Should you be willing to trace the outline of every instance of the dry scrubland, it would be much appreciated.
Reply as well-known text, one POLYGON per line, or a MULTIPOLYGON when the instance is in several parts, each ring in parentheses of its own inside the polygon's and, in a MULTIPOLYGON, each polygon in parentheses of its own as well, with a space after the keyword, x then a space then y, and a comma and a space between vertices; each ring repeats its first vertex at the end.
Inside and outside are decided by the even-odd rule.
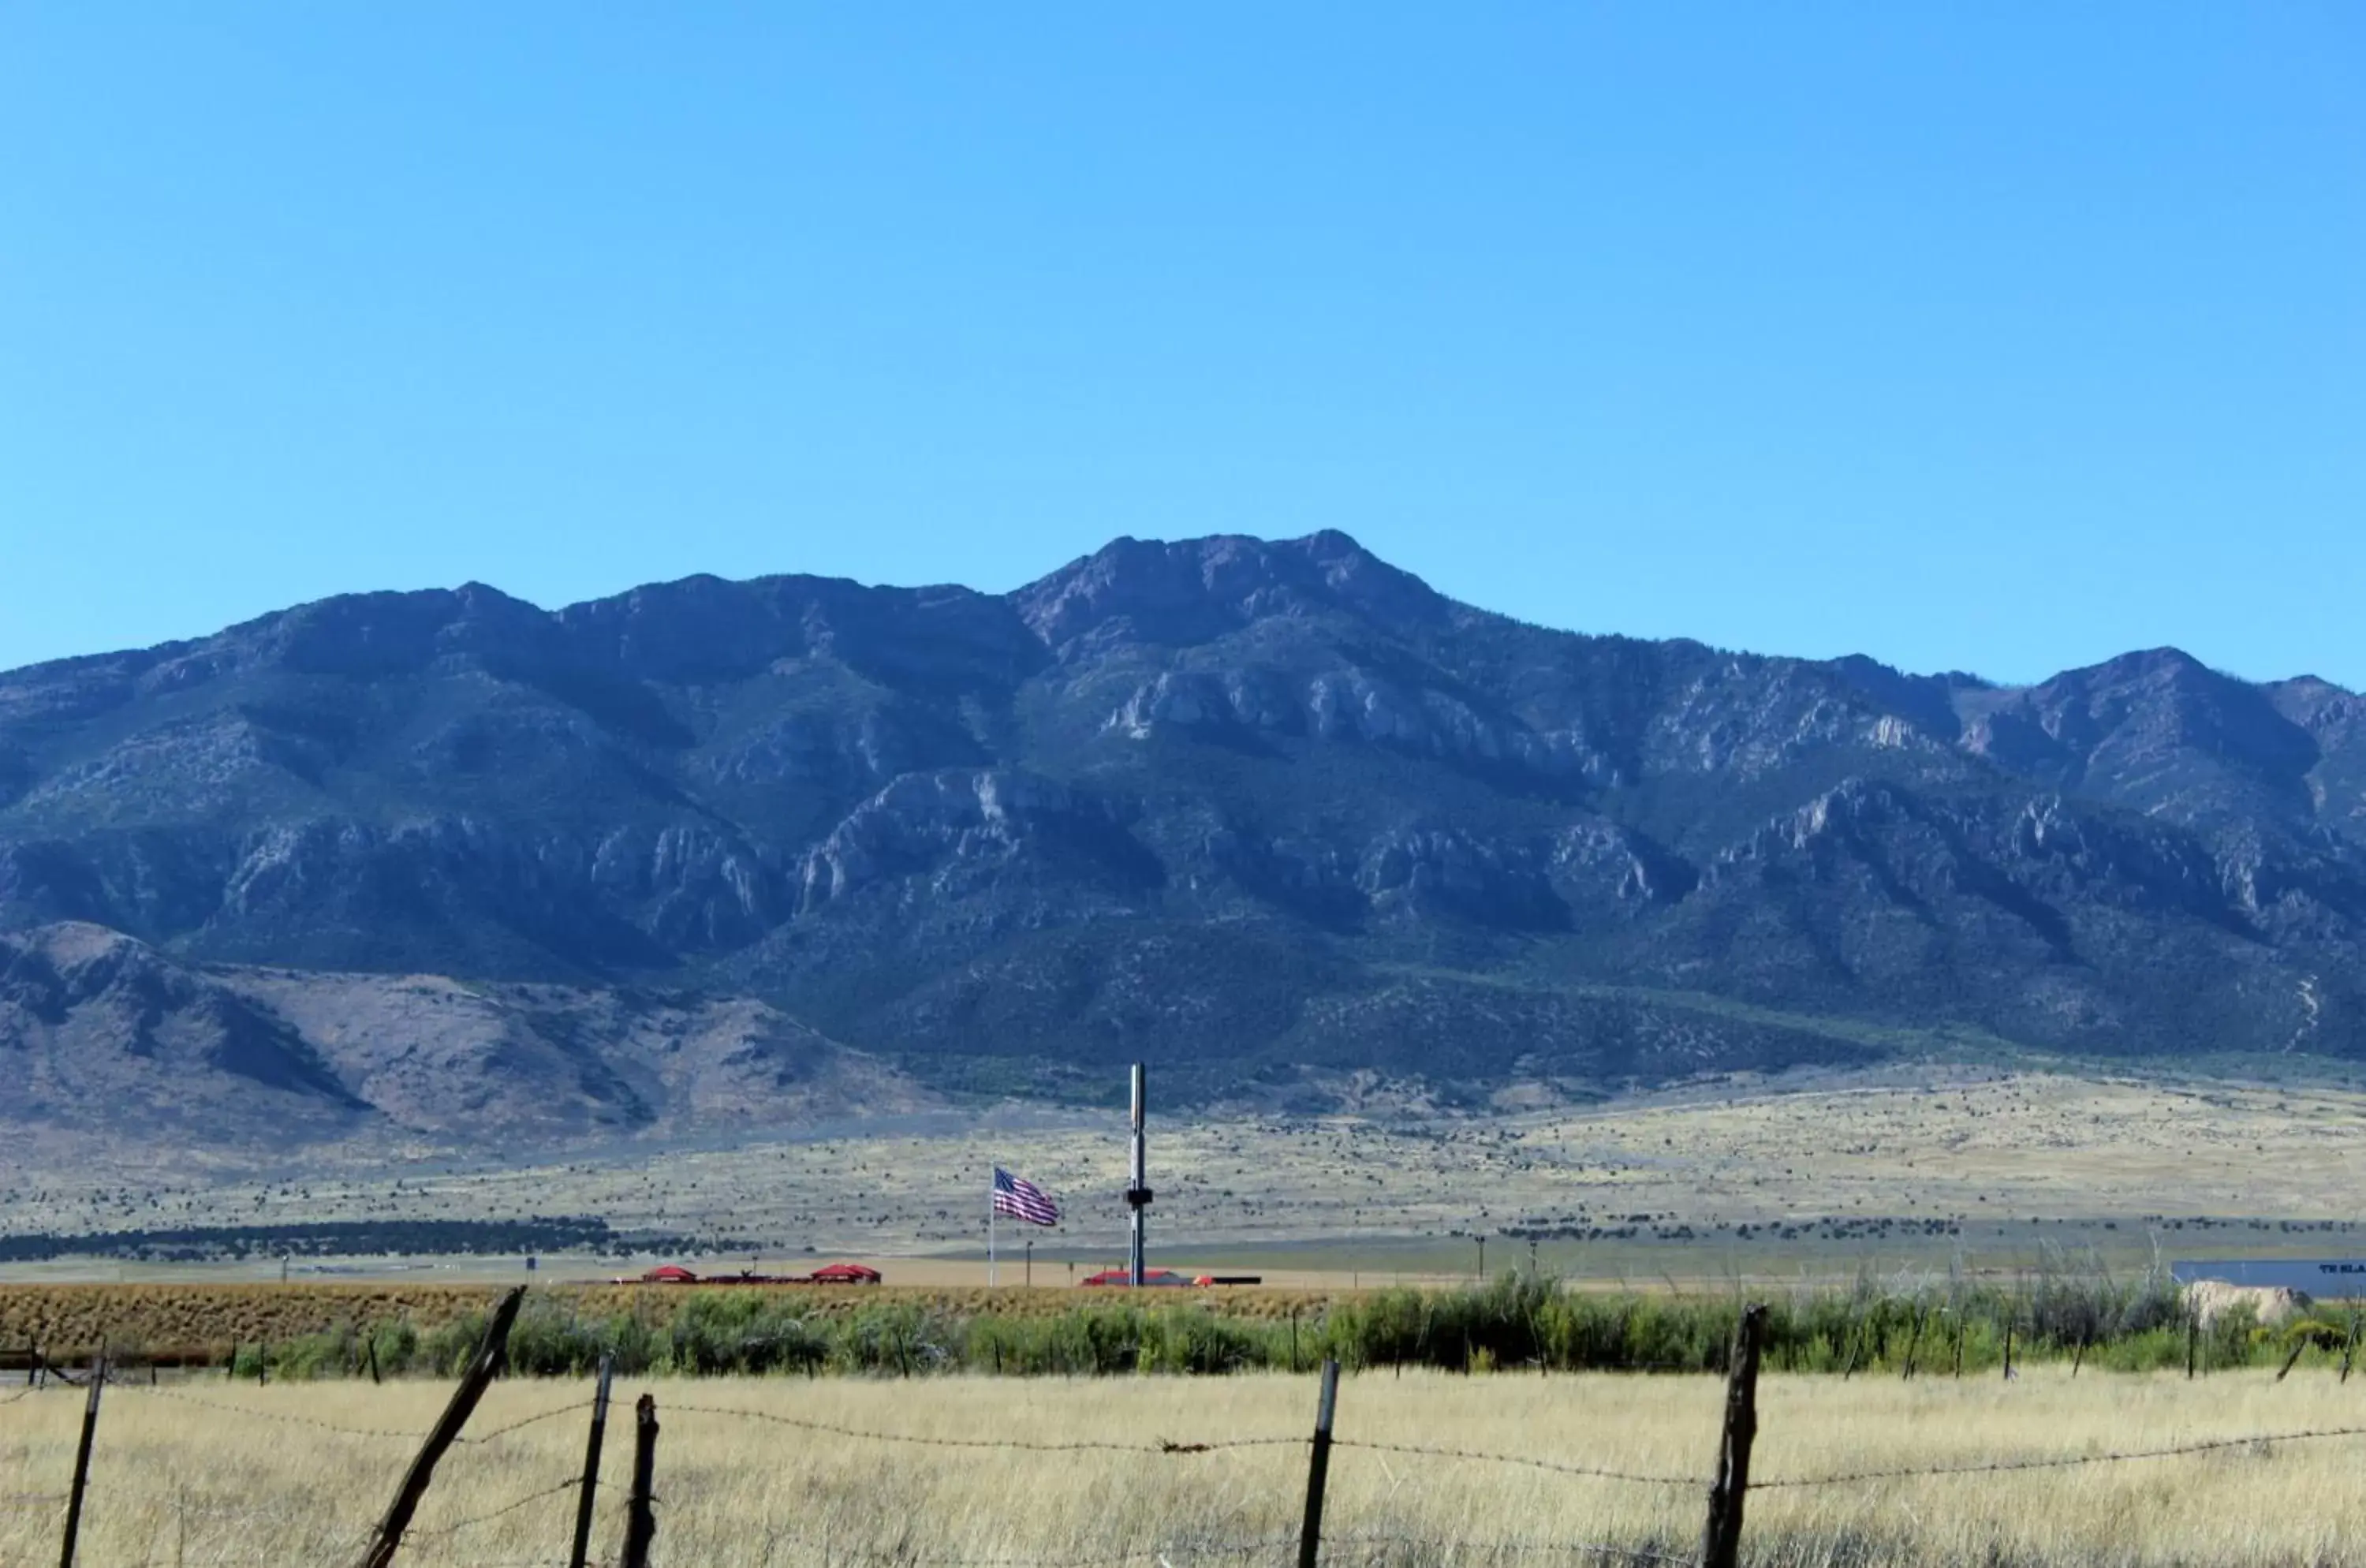
MULTIPOLYGON (((1806 1215, 1994 1218, 2204 1214, 2344 1219, 2366 1177, 2366 1094, 2338 1089, 2142 1082, 2044 1073, 1982 1073, 1923 1066, 1885 1077, 1722 1083, 1712 1097, 1626 1100, 1594 1111, 1531 1110, 1474 1119, 1253 1118, 1155 1125, 1152 1142, 1157 1234, 1203 1246, 1242 1242, 1442 1235, 1527 1224, 1594 1225, 1641 1213, 1684 1224, 1760 1222, 1806 1215)), ((978 1244, 990 1165, 1018 1168, 1061 1194, 1071 1211, 1065 1245, 1114 1246, 1123 1231, 1123 1151, 1116 1112, 1062 1124, 909 1136, 763 1142, 716 1151, 639 1151, 425 1174, 416 1162, 266 1182, 220 1171, 194 1179, 85 1160, 44 1162, 20 1150, 0 1159, 0 1233, 358 1219, 516 1218, 558 1213, 600 1214, 620 1228, 751 1236, 835 1253, 890 1254, 978 1244)))
MULTIPOLYGON (((0 1286, 0 1352, 36 1345, 61 1358, 78 1359, 106 1341, 119 1358, 148 1352, 219 1352, 236 1346, 406 1321, 422 1331, 491 1310, 503 1287, 175 1282, 0 1286)), ((819 1317, 841 1316, 869 1306, 905 1306, 942 1317, 1050 1316, 1076 1310, 1084 1292, 1061 1288, 956 1289, 880 1287, 743 1289, 819 1317)), ((671 1287, 560 1286, 535 1290, 535 1296, 591 1317, 632 1314, 660 1326, 685 1303, 715 1292, 671 1287)), ((1311 1317, 1337 1295, 1316 1292, 1221 1289, 1189 1292, 1187 1304, 1228 1315, 1277 1319, 1301 1311, 1311 1317)))
MULTIPOLYGON (((1273 1445, 1182 1456, 1140 1451, 1158 1439, 1298 1438, 1312 1424, 1313 1379, 1264 1376, 1219 1380, 659 1382, 659 1562, 728 1568, 829 1562, 1286 1562, 1301 1498, 1303 1447, 1273 1445), (1053 1443, 1106 1440, 1133 1450, 1053 1454, 880 1443, 709 1413, 725 1407, 922 1437, 1053 1443)), ((1575 1541, 1690 1551, 1700 1526, 1702 1487, 1645 1485, 1517 1466, 1359 1450, 1358 1441, 1469 1449, 1690 1479, 1708 1473, 1722 1390, 1713 1378, 1354 1377, 1342 1385, 1325 1561, 1342 1562, 1570 1562, 1575 1541)), ((1755 1492, 1750 1501, 1745 1555, 1766 1563, 2300 1565, 2366 1561, 2366 1438, 2246 1445, 2194 1457, 1755 1492)), ((192 1385, 108 1390, 96 1448, 83 1560, 93 1564, 338 1562, 354 1550, 409 1457, 404 1439, 333 1433, 304 1422, 416 1432, 445 1398, 439 1384, 192 1385)), ((2038 1369, 2019 1382, 1767 1377, 1761 1383, 1760 1479, 2113 1450, 2366 1422, 2366 1392, 2323 1375, 2135 1378, 2038 1369)), ((417 1567, 556 1561, 563 1555, 574 1502, 563 1489, 500 1513, 580 1470, 583 1417, 573 1411, 452 1454, 401 1560, 417 1567)), ((0 1495, 60 1493, 69 1476, 81 1396, 62 1390, 0 1404, 0 1495)), ((497 1384, 473 1423, 479 1433, 587 1397, 583 1385, 539 1382, 497 1384)), ((57 1507, 16 1503, 0 1510, 0 1562, 46 1562, 56 1552, 57 1507)), ((630 1421, 612 1427, 595 1555, 616 1549, 630 1421)))

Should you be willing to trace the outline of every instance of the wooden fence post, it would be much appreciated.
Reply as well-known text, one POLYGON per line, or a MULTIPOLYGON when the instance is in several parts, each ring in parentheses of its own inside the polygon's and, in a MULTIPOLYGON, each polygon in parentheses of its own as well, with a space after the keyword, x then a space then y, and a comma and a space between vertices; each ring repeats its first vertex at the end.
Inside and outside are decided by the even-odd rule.
POLYGON ((2276 1376, 2274 1381, 2280 1383, 2284 1380, 2306 1348, 2310 1348, 2311 1340, 2304 1336, 2298 1338, 2276 1376))
POLYGON ((2359 1341, 2360 1330, 2360 1321, 2359 1312, 2352 1311, 2349 1332, 2345 1344, 2340 1371, 2340 1382, 2345 1384, 2350 1372, 2355 1349, 2359 1341))
POLYGON ((2002 1378, 2008 1382, 2013 1378, 2012 1359, 2013 1335, 2016 1324, 2015 1317, 2009 1316, 2007 1321, 2003 1352, 2002 1378))
POLYGON ((1767 1312, 1763 1304, 1751 1304, 1743 1310, 1735 1337, 1717 1476, 1710 1490, 1699 1568, 1737 1568, 1752 1450, 1756 1431, 1755 1390, 1767 1312))
POLYGON ((1315 1568, 1318 1560, 1322 1520, 1336 1399, 1339 1365, 1335 1359, 1326 1359, 1323 1365, 1316 1425, 1313 1440, 1298 1560, 1299 1568, 1315 1568))
POLYGON ((635 1457, 625 1538, 621 1559, 621 1568, 648 1568, 648 1554, 657 1529, 652 1507, 652 1493, 656 1444, 659 1429, 653 1395, 644 1393, 637 1400, 635 1457))
POLYGON ((374 1539, 359 1561, 363 1568, 384 1568, 395 1556, 441 1457, 456 1440, 500 1365, 524 1292, 524 1286, 512 1288, 498 1306, 481 1341, 445 1408, 405 1474, 374 1539))
POLYGON ((2188 1337, 2185 1376, 2191 1382, 2196 1375, 2200 1319, 2199 1311, 2189 1311, 2188 1337))
POLYGON ((76 1551, 80 1520, 103 1388, 106 1381, 106 1357, 104 1346, 94 1356, 89 1375, 84 1411, 77 1450, 60 1557, 61 1568, 73 1568, 76 1551))
POLYGON ((613 1356, 604 1353, 601 1359, 569 1561, 569 1568, 585 1568, 593 1512, 597 1481, 610 1399, 613 1356))
POLYGON ((366 1341, 366 1354, 367 1369, 374 1386, 379 1385, 381 1382, 380 1371, 375 1339, 375 1332, 373 1328, 366 1341))

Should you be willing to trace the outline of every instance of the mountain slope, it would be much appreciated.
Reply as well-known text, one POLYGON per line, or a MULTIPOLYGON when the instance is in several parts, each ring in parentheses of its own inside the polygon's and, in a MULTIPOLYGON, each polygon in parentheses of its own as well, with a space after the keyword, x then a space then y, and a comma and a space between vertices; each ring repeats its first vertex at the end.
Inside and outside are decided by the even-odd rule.
MULTIPOLYGON (((324 600, 189 642, 0 674, 0 928, 76 920, 117 930, 188 963, 746 998, 945 1085, 1060 1092, 1098 1088, 1104 1066, 1144 1054, 1196 1094, 1357 1069, 1481 1089, 1526 1073, 1597 1081, 1861 1054, 1845 1031, 1786 1033, 1724 1012, 1605 1005, 1603 989, 1721 997, 1752 1007, 1909 1029, 1963 1028, 2081 1053, 2366 1052, 2358 979, 2366 924, 2366 721, 2357 696, 2308 678, 2254 687, 2160 649, 2011 690, 1973 679, 1548 631, 1454 603, 1335 533, 1292 540, 1121 541, 1008 596, 806 579, 686 580, 548 614, 486 588, 324 600)), ((576 1070, 524 1054, 520 1082, 576 1070)))

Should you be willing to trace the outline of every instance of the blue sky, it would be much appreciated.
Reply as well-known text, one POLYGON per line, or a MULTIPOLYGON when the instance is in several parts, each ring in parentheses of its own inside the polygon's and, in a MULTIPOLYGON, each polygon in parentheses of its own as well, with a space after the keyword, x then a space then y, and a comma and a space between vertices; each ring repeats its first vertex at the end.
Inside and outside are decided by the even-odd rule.
POLYGON ((1549 625, 2027 677, 2169 642, 2242 674, 2366 677, 2366 8, 2351 5, 1172 6, 87 6, 18 0, 0 24, 0 665, 185 636, 335 591, 489 581, 547 605, 702 570, 1014 586, 1113 537, 1342 528, 1455 595, 1549 625))

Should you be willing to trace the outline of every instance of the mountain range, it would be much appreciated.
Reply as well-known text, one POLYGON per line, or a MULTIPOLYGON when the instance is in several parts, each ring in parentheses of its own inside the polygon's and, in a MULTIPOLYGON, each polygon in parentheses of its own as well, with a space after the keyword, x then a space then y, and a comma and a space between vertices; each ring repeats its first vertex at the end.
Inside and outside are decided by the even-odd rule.
POLYGON ((306 1140, 378 1125, 464 1141, 702 1130, 977 1095, 1104 1098, 1139 1058, 1181 1100, 1318 1107, 1394 1088, 1452 1102, 1946 1050, 2019 1049, 2133 1059, 2366 1053, 2366 701, 2319 679, 2247 683, 2170 649, 2134 653, 2032 685, 1545 629, 1459 604, 1332 531, 1293 540, 1118 541, 1012 593, 701 576, 547 612, 489 588, 333 597, 186 641, 0 673, 0 1063, 17 1056, 0 1119, 194 1138, 306 1140))

